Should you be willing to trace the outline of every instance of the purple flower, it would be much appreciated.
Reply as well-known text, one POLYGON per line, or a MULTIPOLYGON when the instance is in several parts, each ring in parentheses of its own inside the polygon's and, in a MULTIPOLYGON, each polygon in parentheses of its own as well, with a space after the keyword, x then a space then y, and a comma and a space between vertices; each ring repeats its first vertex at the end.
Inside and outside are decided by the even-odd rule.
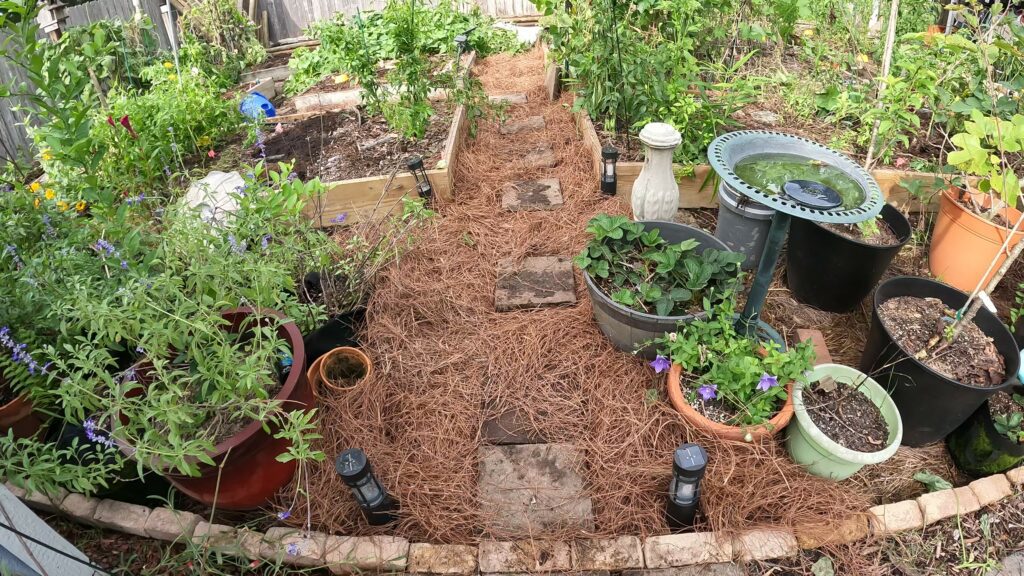
POLYGON ((27 369, 30 375, 43 374, 47 374, 50 363, 40 366, 38 363, 27 350, 27 344, 14 341, 10 333, 11 332, 8 326, 3 326, 0 330, 0 344, 9 350, 11 359, 16 363, 23 364, 27 369))
POLYGON ((236 238, 233 234, 228 234, 228 242, 230 246, 232 252, 238 255, 243 255, 247 248, 247 243, 243 240, 240 244, 236 238))
POLYGON ((139 204, 146 199, 144 193, 141 193, 137 196, 126 199, 126 205, 133 206, 139 204))
POLYGON ((14 264, 16 269, 20 270, 24 267, 24 263, 20 257, 15 246, 9 244, 4 247, 3 251, 3 255, 7 255, 11 256, 12 261, 14 264))
POLYGON ((122 373, 121 379, 122 383, 130 382, 135 381, 136 377, 136 371, 134 367, 130 367, 122 373))
POLYGON ((717 384, 705 384, 700 386, 697 391, 698 393, 704 401, 708 401, 717 398, 717 384))
POLYGON ((117 252, 116 248, 109 242, 101 238, 93 245, 93 249, 99 253, 103 254, 104 252, 106 256, 114 256, 117 252))
POLYGON ((166 177, 170 178, 172 175, 172 173, 169 167, 168 166, 164 166, 163 171, 166 176, 166 177))
POLYGON ((656 373, 661 373, 667 370, 671 367, 671 363, 666 357, 661 355, 657 355, 654 361, 650 362, 650 366, 654 369, 656 373))
POLYGON ((289 556, 294 556, 298 555, 299 551, 298 544, 294 543, 289 543, 286 547, 286 551, 289 556))
POLYGON ((120 264, 120 266, 123 270, 127 270, 129 266, 128 267, 128 262, 124 260, 122 260, 120 264))
POLYGON ((114 441, 109 437, 97 432, 96 423, 93 418, 88 418, 83 424, 83 428, 86 436, 91 442, 102 445, 108 448, 114 448, 114 441))
POLYGON ((767 391, 770 389, 779 385, 777 377, 764 373, 761 377, 756 387, 757 390, 763 391, 767 391))
POLYGON ((272 235, 269 234, 265 235, 261 238, 261 247, 264 251, 268 249, 269 243, 272 238, 272 235))
POLYGON ((340 224, 345 222, 347 218, 347 213, 343 213, 338 215, 331 219, 331 222, 335 224, 340 224))
POLYGON ((292 510, 288 509, 287 510, 283 510, 277 513, 276 517, 277 515, 278 520, 283 521, 287 519, 291 516, 291 511, 292 510))
POLYGON ((135 351, 140 354, 144 354, 145 352, 145 350, 141 345, 136 347, 135 351))

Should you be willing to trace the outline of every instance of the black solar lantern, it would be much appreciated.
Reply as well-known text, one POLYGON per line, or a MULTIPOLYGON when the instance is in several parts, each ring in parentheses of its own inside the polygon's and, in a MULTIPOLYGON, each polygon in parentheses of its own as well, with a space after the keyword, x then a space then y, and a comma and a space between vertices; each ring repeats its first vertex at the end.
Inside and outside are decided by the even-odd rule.
POLYGON ((385 525, 397 520, 398 503, 388 493, 374 473, 365 453, 360 449, 346 449, 337 458, 335 463, 336 471, 350 489, 364 516, 370 524, 376 526, 385 525))
POLYGON ((604 146, 601 151, 602 161, 601 184, 601 192, 606 195, 612 196, 616 194, 617 181, 616 168, 617 161, 619 157, 619 152, 614 146, 604 146))
POLYGON ((430 200, 433 195, 433 191, 421 157, 419 156, 411 156, 407 161, 407 168, 413 175, 415 179, 417 191, 420 198, 430 200))
POLYGON ((700 482, 704 475, 708 459, 706 451, 697 444, 688 443, 682 445, 675 450, 673 460, 673 475, 670 485, 666 506, 666 519, 669 526, 673 531, 681 530, 692 527, 699 505, 700 495, 700 482))

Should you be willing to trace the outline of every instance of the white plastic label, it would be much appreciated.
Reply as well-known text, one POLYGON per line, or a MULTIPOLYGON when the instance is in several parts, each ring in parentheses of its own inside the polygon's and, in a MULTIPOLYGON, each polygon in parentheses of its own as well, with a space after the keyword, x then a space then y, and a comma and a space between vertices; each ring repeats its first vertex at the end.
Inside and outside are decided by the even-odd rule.
POLYGON ((982 301, 983 305, 993 314, 997 314, 997 310, 994 304, 988 295, 984 291, 978 292, 978 296, 982 301))

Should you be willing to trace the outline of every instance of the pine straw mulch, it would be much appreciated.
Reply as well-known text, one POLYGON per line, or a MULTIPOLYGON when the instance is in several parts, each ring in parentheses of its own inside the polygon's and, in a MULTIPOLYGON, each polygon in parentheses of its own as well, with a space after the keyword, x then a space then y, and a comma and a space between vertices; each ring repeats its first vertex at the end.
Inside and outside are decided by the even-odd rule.
MULTIPOLYGON (((349 535, 390 534, 432 543, 471 543, 488 536, 569 539, 577 536, 666 534, 662 501, 669 482, 672 450, 683 441, 698 441, 709 449, 710 464, 702 486, 704 514, 698 529, 730 532, 759 527, 819 523, 920 493, 910 476, 924 467, 949 479, 954 473, 942 446, 900 450, 886 465, 871 467, 847 482, 835 483, 807 475, 789 459, 781 442, 751 445, 719 441, 687 428, 665 399, 664 380, 638 359, 613 349, 595 325, 585 286, 577 272, 575 306, 502 313, 493 311, 497 260, 540 255, 574 255, 584 246, 586 221, 600 212, 628 213, 625 203, 601 196, 569 111, 571 94, 551 103, 544 97, 542 60, 539 51, 517 56, 498 55, 480 62, 475 70, 489 92, 525 91, 530 104, 509 109, 511 119, 542 114, 548 127, 539 133, 499 136, 495 122, 484 122, 459 159, 455 202, 440 204, 441 217, 419 233, 414 249, 381 276, 368 305, 363 347, 376 363, 375 376, 363 387, 322 403, 319 416, 323 439, 316 444, 330 459, 311 468, 309 491, 314 529, 349 535), (487 531, 489 510, 480 510, 476 486, 481 423, 510 408, 529 415, 533 429, 551 443, 573 443, 584 452, 581 473, 593 504, 596 525, 593 533, 494 534, 487 531), (349 493, 333 470, 332 457, 350 446, 365 449, 381 479, 402 503, 402 519, 396 527, 372 528, 363 521, 349 493), (514 180, 558 176, 565 204, 554 211, 506 212, 500 209, 501 185, 514 180), (560 164, 556 169, 525 170, 520 160, 528 149, 544 140, 551 144, 560 164), (649 388, 658 391, 656 402, 645 401, 649 388)), ((836 361, 856 365, 870 318, 870 307, 843 316, 816 311, 792 301, 779 277, 769 297, 764 317, 792 339, 795 327, 821 328, 836 361)), ((901 255, 892 272, 921 267, 916 255, 901 255)), ((289 522, 300 526, 306 519, 305 506, 298 506, 289 522)))

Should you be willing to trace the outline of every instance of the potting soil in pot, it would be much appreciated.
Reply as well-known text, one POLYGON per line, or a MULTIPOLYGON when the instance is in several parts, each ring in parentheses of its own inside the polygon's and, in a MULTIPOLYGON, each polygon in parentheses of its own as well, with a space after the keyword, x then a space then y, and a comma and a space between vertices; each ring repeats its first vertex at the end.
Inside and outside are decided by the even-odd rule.
POLYGON ((900 244, 900 239, 880 217, 876 219, 878 232, 870 235, 863 234, 857 225, 849 225, 826 223, 820 223, 821 226, 830 231, 849 239, 879 247, 894 246, 900 244))
MULTIPOLYGON (((699 413, 707 419, 717 423, 732 426, 741 426, 741 414, 737 413, 723 401, 716 399, 705 401, 698 395, 694 394, 692 398, 687 398, 687 402, 699 413)), ((778 399, 773 415, 777 413, 782 407, 785 401, 782 399, 778 399)))
POLYGON ((1005 378, 1005 360, 996 348, 991 338, 987 336, 972 322, 965 323, 959 336, 952 342, 947 342, 944 334, 948 319, 955 317, 956 311, 948 308, 938 298, 920 298, 908 296, 900 296, 886 301, 879 306, 879 316, 897 344, 910 355, 917 355, 920 351, 927 350, 927 355, 918 358, 928 367, 946 377, 968 385, 984 387, 1001 385, 1005 378))
POLYGON ((866 453, 877 452, 886 446, 889 435, 889 428, 877 406, 862 392, 854 385, 837 383, 832 378, 823 379, 812 386, 803 390, 802 397, 808 415, 815 425, 830 438, 845 448, 866 453))

